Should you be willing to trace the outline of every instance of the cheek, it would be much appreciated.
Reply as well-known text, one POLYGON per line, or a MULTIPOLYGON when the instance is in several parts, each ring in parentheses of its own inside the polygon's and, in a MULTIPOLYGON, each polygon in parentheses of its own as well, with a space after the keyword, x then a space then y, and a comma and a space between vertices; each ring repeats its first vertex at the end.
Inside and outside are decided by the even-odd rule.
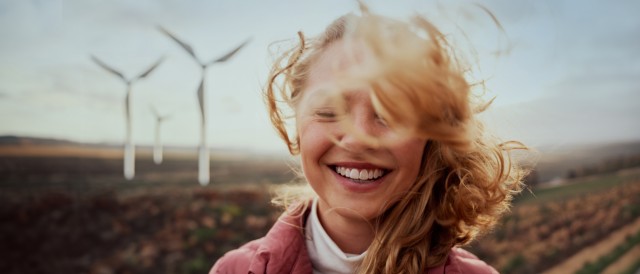
POLYGON ((299 135, 300 139, 300 160, 302 171, 306 180, 316 192, 322 192, 325 173, 323 171, 323 156, 331 149, 331 144, 320 129, 316 126, 302 127, 299 135))
POLYGON ((397 159, 399 159, 401 166, 407 167, 407 172, 416 177, 418 175, 426 142, 425 140, 412 140, 406 142, 399 146, 394 149, 397 159))
POLYGON ((323 128, 313 123, 302 123, 298 128, 299 135, 300 153, 301 159, 304 164, 311 164, 319 162, 320 159, 324 153, 329 147, 331 143, 326 136, 323 128))

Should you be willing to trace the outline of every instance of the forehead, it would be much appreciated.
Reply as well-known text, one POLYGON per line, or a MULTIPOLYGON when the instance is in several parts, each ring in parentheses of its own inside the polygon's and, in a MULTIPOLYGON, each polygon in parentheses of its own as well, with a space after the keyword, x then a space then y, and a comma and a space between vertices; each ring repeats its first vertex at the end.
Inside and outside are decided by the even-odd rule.
POLYGON ((339 40, 330 44, 318 58, 310 64, 309 71, 309 76, 306 82, 305 90, 312 90, 322 86, 331 86, 335 85, 340 81, 346 81, 350 75, 352 75, 360 70, 364 69, 364 61, 368 59, 366 47, 360 43, 350 40, 339 40))
POLYGON ((324 49, 322 53, 309 65, 309 75, 303 88, 301 94, 301 99, 297 105, 299 111, 301 105, 303 109, 313 109, 313 106, 324 106, 331 105, 343 107, 354 99, 364 99, 369 100, 369 96, 367 84, 361 81, 360 76, 364 74, 367 66, 366 61, 370 59, 365 46, 361 43, 357 43, 352 40, 339 40, 332 43, 324 49))

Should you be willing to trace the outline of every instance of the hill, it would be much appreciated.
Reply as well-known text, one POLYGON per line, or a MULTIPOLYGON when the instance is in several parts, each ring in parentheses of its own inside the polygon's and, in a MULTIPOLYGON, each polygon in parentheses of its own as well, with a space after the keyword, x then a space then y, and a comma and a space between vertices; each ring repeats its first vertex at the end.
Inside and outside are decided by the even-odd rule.
POLYGON ((539 159, 536 166, 540 182, 546 182, 558 178, 564 178, 573 170, 583 169, 587 167, 600 165, 604 163, 621 159, 627 159, 640 156, 640 141, 631 141, 627 142, 592 144, 587 144, 561 147, 543 147, 539 148, 539 159))
MULTIPOLYGON (((2 136, 0 140, 0 187, 28 189, 57 187, 73 188, 80 186, 90 189, 118 186, 123 182, 123 150, 121 146, 105 144, 88 144, 59 140, 9 136, 2 136)), ((292 159, 286 156, 234 149, 214 149, 210 152, 211 158, 210 172, 212 179, 211 185, 239 185, 290 182, 295 176, 290 167, 295 164, 292 159)), ((134 180, 138 186, 196 184, 198 154, 196 148, 180 147, 165 147, 163 161, 160 165, 153 162, 152 147, 146 146, 136 146, 136 172, 134 180)))
MULTIPOLYGON (((586 144, 567 146, 551 146, 536 148, 534 154, 535 170, 538 183, 544 183, 559 178, 565 178, 572 172, 583 170, 609 162, 636 157, 640 157, 640 141, 614 143, 586 144)), ((99 144, 81 143, 64 140, 14 136, 0 136, 0 158, 11 157, 15 160, 20 157, 26 157, 35 162, 37 157, 109 159, 114 161, 108 165, 115 170, 120 170, 116 166, 122 158, 122 146, 113 144, 99 144)), ((216 169, 221 166, 228 166, 228 163, 236 163, 239 172, 245 175, 250 174, 259 177, 256 173, 264 170, 264 165, 277 166, 279 171, 290 170, 289 166, 298 164, 290 157, 283 154, 273 154, 239 149, 211 148, 212 168, 216 169)), ((169 164, 164 166, 162 170, 172 170, 176 172, 188 166, 188 170, 192 171, 191 164, 183 161, 195 162, 197 156, 196 147, 164 147, 165 157, 169 162, 180 160, 180 168, 172 169, 169 164)), ((146 166, 151 159, 152 147, 148 146, 137 146, 137 162, 141 163, 140 167, 146 166)), ((101 164, 97 163, 91 170, 99 170, 101 164)), ((149 164, 150 169, 154 170, 153 165, 149 164)))

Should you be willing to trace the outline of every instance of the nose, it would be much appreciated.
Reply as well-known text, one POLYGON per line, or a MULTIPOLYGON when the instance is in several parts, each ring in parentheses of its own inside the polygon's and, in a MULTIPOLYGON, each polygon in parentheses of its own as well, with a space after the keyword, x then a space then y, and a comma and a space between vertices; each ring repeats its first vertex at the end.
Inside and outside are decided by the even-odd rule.
POLYGON ((350 111, 346 118, 341 124, 341 134, 339 138, 339 145, 350 152, 359 153, 378 149, 380 146, 380 142, 378 139, 378 127, 375 114, 364 109, 356 108, 350 111))

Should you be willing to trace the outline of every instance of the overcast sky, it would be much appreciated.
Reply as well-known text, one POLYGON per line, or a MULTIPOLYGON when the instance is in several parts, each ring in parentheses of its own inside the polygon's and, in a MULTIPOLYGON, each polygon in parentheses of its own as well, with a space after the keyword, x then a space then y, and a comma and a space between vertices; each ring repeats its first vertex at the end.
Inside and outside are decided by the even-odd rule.
MULTIPOLYGON (((284 1, 120 0, 0 0, 0 135, 18 135, 65 139, 84 142, 122 143, 125 135, 124 105, 125 87, 122 82, 93 63, 89 57, 93 54, 129 77, 138 74, 163 55, 167 58, 149 77, 134 84, 132 94, 133 137, 137 144, 152 144, 155 120, 150 110, 151 105, 172 117, 163 125, 162 136, 166 144, 196 147, 199 136, 199 121, 196 92, 200 77, 200 68, 183 50, 157 30, 160 24, 191 45, 202 60, 210 60, 223 54, 250 37, 252 42, 228 62, 211 67, 207 72, 208 140, 212 147, 247 148, 269 151, 286 150, 270 126, 260 94, 269 66, 268 44, 275 41, 294 38, 299 29, 310 35, 316 34, 335 18, 357 9, 356 1, 336 0, 311 1, 289 0, 284 1)), ((482 2, 500 21, 506 33, 501 33, 485 13, 470 1, 379 1, 368 1, 373 11, 399 18, 415 13, 425 14, 461 45, 472 45, 477 52, 478 78, 487 79, 487 97, 498 96, 494 106, 484 117, 492 128, 505 138, 517 138, 534 146, 613 141, 640 139, 640 30, 640 1, 552 0, 495 0, 482 2), (464 39, 456 25, 467 34, 468 40, 464 39), (508 54, 493 55, 496 50, 508 54)))

